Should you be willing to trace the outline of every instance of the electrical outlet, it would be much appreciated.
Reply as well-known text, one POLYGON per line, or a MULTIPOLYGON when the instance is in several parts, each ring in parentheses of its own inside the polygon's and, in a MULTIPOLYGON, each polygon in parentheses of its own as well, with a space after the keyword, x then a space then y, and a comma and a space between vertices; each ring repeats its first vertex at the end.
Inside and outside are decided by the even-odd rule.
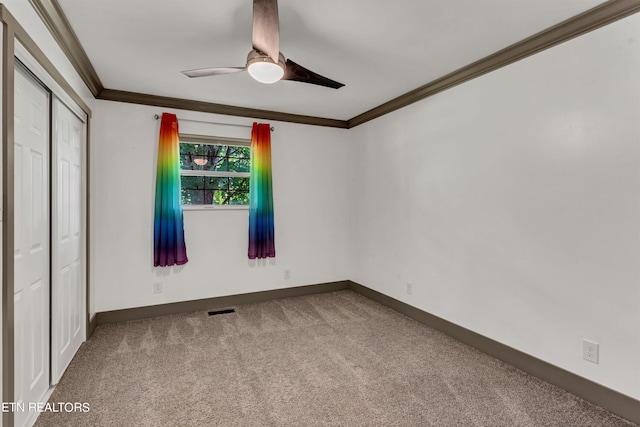
POLYGON ((162 282, 154 282, 153 285, 153 293, 156 294, 161 294, 163 291, 162 282))
POLYGON ((599 344, 588 340, 583 340, 583 359, 584 359, 597 364, 599 363, 599 344))
POLYGON ((413 294, 413 286, 411 282, 407 282, 406 285, 406 294, 411 295, 413 294))
POLYGON ((285 269, 284 272, 284 279, 290 279, 291 277, 291 270, 287 269, 285 269))

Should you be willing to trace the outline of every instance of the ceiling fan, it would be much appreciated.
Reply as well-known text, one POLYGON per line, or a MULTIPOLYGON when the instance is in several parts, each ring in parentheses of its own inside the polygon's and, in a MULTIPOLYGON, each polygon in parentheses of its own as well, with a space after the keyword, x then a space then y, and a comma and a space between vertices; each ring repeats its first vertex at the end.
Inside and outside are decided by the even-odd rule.
POLYGON ((189 77, 199 77, 220 75, 246 71, 256 80, 263 83, 274 83, 280 80, 289 80, 318 85, 338 89, 345 85, 313 72, 284 57, 279 50, 279 24, 277 0, 253 0, 253 49, 248 53, 246 67, 218 67, 189 70, 181 72, 189 77))

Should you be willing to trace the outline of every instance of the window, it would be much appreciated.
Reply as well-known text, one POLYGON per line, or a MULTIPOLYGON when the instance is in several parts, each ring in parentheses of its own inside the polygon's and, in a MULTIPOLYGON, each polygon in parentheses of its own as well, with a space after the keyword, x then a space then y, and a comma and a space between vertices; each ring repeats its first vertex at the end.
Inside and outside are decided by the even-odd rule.
POLYGON ((180 155, 182 204, 186 206, 211 206, 249 205, 250 153, 250 140, 180 134, 180 155))

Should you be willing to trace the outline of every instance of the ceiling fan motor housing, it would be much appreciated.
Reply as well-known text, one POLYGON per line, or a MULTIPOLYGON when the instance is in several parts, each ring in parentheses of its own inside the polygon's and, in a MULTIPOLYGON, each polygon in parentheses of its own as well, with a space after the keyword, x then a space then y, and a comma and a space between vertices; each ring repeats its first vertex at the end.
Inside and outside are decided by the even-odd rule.
POLYGON ((277 82, 284 76, 284 72, 286 68, 284 56, 280 53, 279 54, 278 63, 276 64, 271 57, 254 49, 249 52, 247 59, 247 70, 252 77, 259 82, 268 84, 277 82))
MULTIPOLYGON (((260 52, 253 48, 249 53, 247 57, 247 61, 246 66, 249 67, 252 63, 262 62, 275 63, 271 57, 264 53, 260 52)), ((287 67, 285 66, 286 60, 282 53, 279 53, 278 64, 283 70, 287 67)))

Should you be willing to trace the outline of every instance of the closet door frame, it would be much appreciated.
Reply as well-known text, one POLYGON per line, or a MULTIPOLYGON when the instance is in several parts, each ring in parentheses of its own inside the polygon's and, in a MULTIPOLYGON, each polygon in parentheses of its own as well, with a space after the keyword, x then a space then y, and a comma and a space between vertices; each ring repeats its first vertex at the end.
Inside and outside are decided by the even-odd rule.
MULTIPOLYGON (((80 237, 86 241, 86 190, 84 186, 86 175, 85 149, 87 116, 59 86, 55 81, 19 41, 15 46, 14 61, 32 74, 50 91, 49 110, 49 178, 49 210, 50 240, 49 263, 50 269, 48 294, 49 298, 49 337, 50 341, 49 350, 49 386, 57 384, 60 375, 59 368, 58 342, 60 338, 58 328, 63 321, 60 317, 67 314, 57 302, 61 288, 58 278, 57 264, 59 259, 56 253, 58 232, 58 222, 60 218, 56 212, 58 204, 57 197, 59 197, 57 185, 60 172, 57 162, 58 144, 59 144, 57 131, 60 112, 57 103, 61 104, 59 108, 66 108, 83 123, 83 133, 85 137, 80 141, 80 174, 81 196, 79 201, 80 237)), ((86 245, 82 245, 80 252, 80 282, 82 287, 81 291, 81 312, 87 314, 86 287, 86 245)), ((81 325, 82 342, 86 340, 86 320, 81 325)))
MULTIPOLYGON (((14 366, 14 309, 13 305, 14 279, 13 257, 14 249, 14 209, 12 201, 15 195, 14 180, 14 131, 13 127, 14 111, 14 79, 15 55, 35 73, 44 71, 43 80, 56 95, 64 101, 70 100, 86 118, 85 152, 83 158, 83 166, 85 177, 83 191, 86 209, 84 217, 85 295, 85 332, 90 333, 89 315, 90 303, 90 280, 89 259, 90 237, 88 232, 90 224, 89 220, 90 216, 89 182, 90 172, 90 124, 91 110, 84 101, 49 60, 40 48, 4 5, 0 4, 0 22, 2 26, 2 102, 1 106, 2 164, 2 187, 3 201, 1 210, 2 218, 2 401, 13 402, 15 389, 14 366)), ((14 414, 10 412, 3 412, 0 425, 7 427, 14 426, 14 414)))

